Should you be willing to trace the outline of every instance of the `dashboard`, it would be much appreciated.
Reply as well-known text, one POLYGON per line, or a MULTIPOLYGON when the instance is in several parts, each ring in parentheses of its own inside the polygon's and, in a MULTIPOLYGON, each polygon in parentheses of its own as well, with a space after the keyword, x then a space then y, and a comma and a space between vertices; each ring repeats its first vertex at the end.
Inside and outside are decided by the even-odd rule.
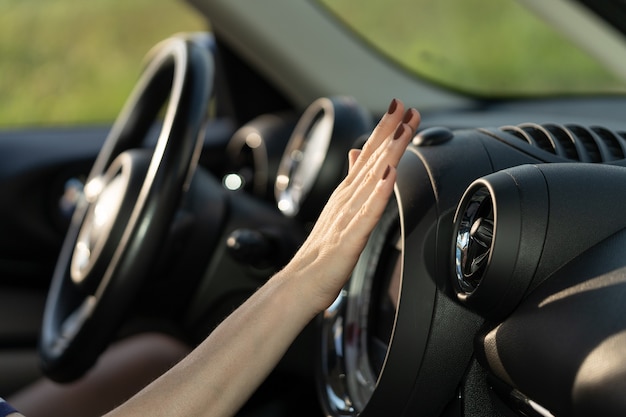
MULTIPOLYGON (((624 355, 626 268, 622 248, 626 246, 626 179, 626 125, 623 120, 624 99, 607 97, 575 100, 547 100, 494 104, 480 108, 422 112, 422 125, 399 164, 394 195, 340 297, 298 338, 277 371, 313 377, 322 409, 328 416, 431 415, 527 415, 531 416, 572 415, 572 410, 591 410, 586 414, 621 415, 626 369, 624 355)), ((190 187, 211 189, 207 196, 200 193, 185 203, 168 244, 177 249, 171 270, 156 271, 144 302, 136 306, 139 312, 185 311, 182 320, 192 341, 202 340, 221 319, 288 261, 347 169, 347 150, 363 145, 377 118, 351 97, 321 97, 301 112, 281 112, 259 115, 237 129, 213 120, 205 138, 197 175, 190 187), (186 269, 173 280, 166 274, 181 265, 186 269), (218 243, 229 241, 244 245, 222 248, 218 243), (171 288, 178 288, 178 298, 171 297, 171 288)), ((49 205, 30 204, 23 211, 4 210, 5 225, 24 224, 50 237, 68 221, 66 212, 92 158, 102 144, 101 131, 89 136, 79 130, 59 133, 60 140, 36 142, 37 132, 13 133, 0 170, 6 178, 30 170, 33 174, 2 187, 7 202, 19 200, 20 190, 46 188, 49 205), (30 151, 36 144, 47 151, 37 156, 30 151), (59 160, 65 169, 54 169, 59 160)), ((22 253, 51 253, 55 242, 28 233, 15 240, 10 226, 2 247, 22 253)))
MULTIPOLYGON (((573 303, 564 292, 571 285, 582 285, 590 279, 608 282, 615 270, 624 271, 625 264, 612 248, 626 241, 624 211, 626 200, 621 191, 626 184, 626 126, 610 114, 590 112, 575 114, 552 103, 553 114, 539 116, 530 109, 550 106, 545 102, 480 112, 422 115, 425 122, 399 164, 395 194, 340 296, 317 321, 317 383, 323 409, 329 416, 438 415, 445 409, 489 409, 492 416, 511 411, 539 416, 569 414, 574 407, 592 407, 599 401, 594 394, 573 398, 556 386, 590 389, 575 377, 586 359, 582 348, 556 362, 554 344, 558 338, 542 329, 547 326, 561 329, 562 344, 577 346, 591 333, 598 344, 617 336, 626 326, 608 326, 620 309, 601 308, 603 313, 583 322, 572 322, 569 318, 578 302, 591 309, 590 294, 573 303), (584 264, 592 252, 613 266, 609 272, 592 261, 582 274, 573 265, 584 264), (569 300, 554 311, 536 307, 555 297, 569 300), (532 320, 525 317, 532 310, 532 320)), ((311 222, 345 172, 347 150, 362 145, 374 120, 353 99, 343 98, 321 98, 310 105, 298 120, 279 158, 274 179, 273 203, 285 216, 311 222)), ((597 377, 602 391, 613 396, 616 392, 608 372, 597 377)), ((620 358, 618 369, 623 373, 625 361, 620 358)))

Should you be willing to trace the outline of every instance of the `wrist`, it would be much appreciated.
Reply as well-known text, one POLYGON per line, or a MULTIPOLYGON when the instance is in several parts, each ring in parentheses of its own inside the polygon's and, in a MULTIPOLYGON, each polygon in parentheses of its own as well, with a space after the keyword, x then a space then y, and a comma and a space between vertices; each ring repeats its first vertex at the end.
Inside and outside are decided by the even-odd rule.
POLYGON ((277 274, 271 279, 281 286, 281 296, 279 297, 291 306, 290 310, 297 314, 301 314, 307 323, 320 313, 324 311, 335 299, 338 293, 334 295, 331 290, 326 289, 323 284, 324 280, 322 272, 323 269, 317 266, 310 265, 306 266, 294 265, 289 265, 277 274))

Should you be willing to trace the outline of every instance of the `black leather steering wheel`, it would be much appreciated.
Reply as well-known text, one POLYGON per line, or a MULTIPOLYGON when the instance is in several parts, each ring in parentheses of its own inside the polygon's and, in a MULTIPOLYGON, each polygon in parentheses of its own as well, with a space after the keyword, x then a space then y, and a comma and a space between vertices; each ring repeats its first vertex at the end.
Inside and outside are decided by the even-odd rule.
POLYGON ((182 196, 194 170, 200 148, 200 141, 213 81, 213 63, 208 47, 191 38, 173 37, 161 43, 149 54, 146 66, 133 92, 115 123, 95 162, 85 186, 84 197, 76 209, 55 269, 45 308, 39 350, 43 371, 49 377, 58 381, 71 381, 82 375, 95 361, 114 336, 140 287, 147 278, 147 271, 158 255, 182 196), (163 108, 164 115, 156 145, 144 144, 148 132, 158 119, 163 108))

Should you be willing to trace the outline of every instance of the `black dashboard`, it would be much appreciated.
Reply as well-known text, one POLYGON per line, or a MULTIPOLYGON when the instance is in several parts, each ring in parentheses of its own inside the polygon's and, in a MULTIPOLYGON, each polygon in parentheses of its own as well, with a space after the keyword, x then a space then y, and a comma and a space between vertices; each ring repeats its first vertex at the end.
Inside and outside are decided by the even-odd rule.
MULTIPOLYGON (((439 415, 445 411, 487 410, 487 415, 505 415, 512 410, 529 415, 571 414, 572 409, 604 410, 606 416, 624 408, 619 377, 626 374, 623 352, 625 269, 621 248, 625 245, 626 125, 622 120, 626 101, 618 96, 582 99, 553 99, 494 103, 469 109, 422 112, 422 125, 399 165, 395 195, 340 297, 305 333, 281 365, 282 369, 315 375, 323 409, 329 415, 439 415), (611 357, 611 368, 594 366, 599 357, 611 357), (302 364, 302 355, 313 360, 302 364)), ((237 128, 223 118, 208 122, 199 163, 199 177, 211 176, 236 210, 220 225, 217 243, 234 240, 247 246, 248 252, 230 249, 220 265, 189 282, 184 301, 173 307, 193 340, 200 340, 225 315, 290 258, 346 169, 348 149, 361 146, 377 119, 349 97, 324 97, 301 112, 281 111, 258 115, 237 128), (268 254, 279 255, 268 264, 262 262, 268 254)), ((18 268, 4 263, 2 274, 21 288, 45 286, 67 220, 60 202, 70 192, 66 187, 83 178, 103 142, 107 127, 60 129, 54 134, 61 139, 45 144, 38 129, 2 132, 2 142, 16 145, 3 148, 0 182, 3 204, 0 248, 7 254, 38 266, 37 282, 22 280, 18 268), (13 229, 24 223, 32 225, 16 241, 13 229), (44 200, 31 198, 20 190, 35 188, 44 200), (30 153, 30 149, 49 146, 49 152, 30 153)), ((151 294, 157 304, 169 296, 166 278, 151 294)), ((202 239, 178 262, 202 257, 202 239)))
MULTIPOLYGON (((625 239, 626 127, 621 120, 624 99, 606 98, 583 100, 549 100, 497 105, 469 111, 423 114, 423 125, 400 163, 395 195, 341 295, 318 321, 317 379, 322 405, 328 415, 439 415, 444 409, 487 409, 491 415, 505 415, 510 409, 528 415, 569 415, 573 409, 595 409, 600 401, 594 393, 601 391, 612 400, 602 405, 608 414, 622 408, 612 374, 624 375, 624 355, 612 362, 617 367, 599 373, 592 389, 580 374, 590 366, 585 361, 590 345, 597 342, 603 354, 616 355, 614 341, 626 327, 618 307, 609 300, 624 292, 624 262, 615 245, 621 246, 625 239), (584 286, 590 279, 612 287, 607 306, 599 295, 567 290, 569 286, 584 286), (584 306, 589 315, 583 321, 573 306, 584 306), (557 299, 563 303, 550 309, 542 306, 557 299), (557 349, 555 343, 583 348, 557 349), (564 386, 582 394, 572 397, 564 386)), ((346 143, 330 139, 329 121, 319 119, 321 101, 313 104, 299 121, 293 135, 314 141, 307 147, 292 139, 276 172, 277 205, 286 197, 284 172, 296 172, 298 209, 311 202, 298 199, 314 186, 307 182, 322 177, 323 151, 331 152, 335 144, 345 156, 346 143), (313 168, 304 175, 298 175, 299 163, 312 163, 313 168)), ((319 197, 315 198, 314 210, 321 209, 319 197)), ((359 135, 355 134, 353 145, 358 146, 359 135)), ((298 215, 288 207, 286 215, 298 215)), ((342 123, 338 112, 334 124, 342 123)), ((324 192, 333 190, 330 181, 324 192)))

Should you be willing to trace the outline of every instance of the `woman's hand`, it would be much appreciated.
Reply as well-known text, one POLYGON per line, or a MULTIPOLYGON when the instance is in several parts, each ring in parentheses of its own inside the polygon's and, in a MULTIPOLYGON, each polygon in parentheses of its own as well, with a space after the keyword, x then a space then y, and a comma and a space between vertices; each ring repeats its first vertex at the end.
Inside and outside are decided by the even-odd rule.
POLYGON ((394 99, 385 114, 361 151, 352 151, 349 156, 349 173, 331 196, 310 235, 290 263, 273 277, 225 320, 186 358, 130 400, 112 412, 108 416, 233 416, 276 365, 297 336, 312 318, 331 304, 347 280, 371 232, 382 215, 393 189, 396 176, 396 167, 420 121, 419 113, 413 108, 405 112, 403 104, 394 99))
POLYGON ((283 272, 296 277, 306 276, 310 283, 309 299, 313 301, 314 313, 320 312, 329 306, 336 297, 348 278, 366 244, 368 237, 383 213, 394 186, 396 175, 396 167, 420 121, 420 116, 417 110, 411 108, 405 112, 402 101, 394 99, 361 151, 353 149, 349 155, 349 171, 347 176, 330 197, 307 240, 283 272))

